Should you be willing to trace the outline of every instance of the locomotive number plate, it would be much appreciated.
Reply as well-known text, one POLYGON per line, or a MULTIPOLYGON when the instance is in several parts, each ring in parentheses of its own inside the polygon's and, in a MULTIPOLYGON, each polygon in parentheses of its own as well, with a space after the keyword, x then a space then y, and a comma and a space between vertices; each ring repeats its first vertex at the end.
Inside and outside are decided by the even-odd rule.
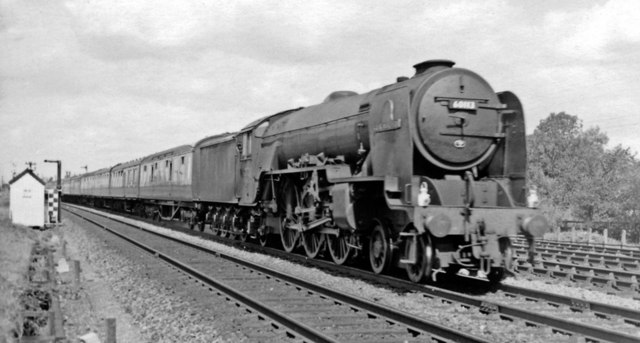
POLYGON ((476 101, 468 100, 450 100, 449 103, 449 109, 468 110, 476 110, 477 106, 476 101))

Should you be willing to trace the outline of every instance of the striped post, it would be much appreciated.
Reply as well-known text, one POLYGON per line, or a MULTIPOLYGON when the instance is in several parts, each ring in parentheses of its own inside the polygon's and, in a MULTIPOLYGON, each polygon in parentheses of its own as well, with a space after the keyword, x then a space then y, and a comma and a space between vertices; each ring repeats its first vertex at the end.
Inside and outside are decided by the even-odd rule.
POLYGON ((56 190, 52 189, 46 189, 47 195, 47 220, 49 224, 59 223, 59 194, 56 190))

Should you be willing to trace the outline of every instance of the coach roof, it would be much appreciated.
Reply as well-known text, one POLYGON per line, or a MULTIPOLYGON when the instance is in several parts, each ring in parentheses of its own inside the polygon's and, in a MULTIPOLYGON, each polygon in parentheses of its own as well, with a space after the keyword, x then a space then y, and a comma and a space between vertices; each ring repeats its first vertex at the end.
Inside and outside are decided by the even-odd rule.
POLYGON ((227 132, 207 137, 206 137, 198 141, 194 146, 194 148, 200 148, 208 146, 214 145, 232 140, 237 133, 238 132, 229 133, 231 132, 227 132))
POLYGON ((116 165, 112 168, 112 172, 118 171, 135 166, 141 165, 140 164, 142 159, 141 158, 123 163, 120 163, 116 165))
POLYGON ((190 145, 183 145, 169 149, 144 157, 140 163, 144 163, 149 162, 155 160, 160 160, 169 157, 183 154, 193 151, 193 147, 190 145))

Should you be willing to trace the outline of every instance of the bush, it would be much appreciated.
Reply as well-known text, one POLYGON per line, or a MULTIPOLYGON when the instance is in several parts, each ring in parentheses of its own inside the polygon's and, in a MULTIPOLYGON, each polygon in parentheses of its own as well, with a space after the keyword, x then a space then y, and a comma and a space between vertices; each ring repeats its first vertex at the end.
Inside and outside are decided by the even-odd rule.
POLYGON ((0 194, 0 310, 0 341, 11 342, 15 340, 15 333, 20 331, 19 322, 19 314, 22 309, 20 304, 19 297, 23 292, 27 285, 27 281, 26 276, 29 264, 31 250, 37 236, 32 229, 17 225, 13 225, 9 218, 9 211, 8 207, 9 201, 8 193, 4 192, 0 194))

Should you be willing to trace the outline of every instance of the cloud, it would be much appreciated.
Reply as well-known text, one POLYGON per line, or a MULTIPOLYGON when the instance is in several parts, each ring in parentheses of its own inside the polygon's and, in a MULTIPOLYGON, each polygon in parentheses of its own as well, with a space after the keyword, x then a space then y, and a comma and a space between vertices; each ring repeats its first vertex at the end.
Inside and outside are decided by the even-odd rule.
POLYGON ((334 90, 352 90, 363 93, 393 82, 398 75, 412 76, 412 65, 431 58, 448 58, 486 78, 498 90, 513 90, 524 103, 529 131, 550 112, 566 111, 584 119, 586 127, 596 124, 611 133, 614 144, 622 140, 638 145, 619 123, 622 117, 629 126, 640 125, 633 114, 634 100, 630 93, 640 77, 638 6, 635 2, 612 1, 515 3, 501 0, 479 1, 413 1, 398 3, 378 1, 242 1, 222 2, 171 0, 141 1, 53 0, 1 1, 0 46, 10 47, 0 51, 0 73, 3 99, 0 103, 0 120, 12 126, 11 144, 0 144, 0 155, 16 160, 52 145, 47 154, 62 150, 71 165, 89 164, 96 168, 193 141, 218 132, 236 130, 256 118, 291 108, 318 103, 334 90), (73 152, 53 147, 76 146, 73 152))
POLYGON ((80 29, 90 35, 100 36, 105 35, 130 36, 153 45, 164 46, 181 46, 197 35, 212 28, 223 32, 230 30, 233 26, 233 21, 229 20, 233 17, 235 5, 231 4, 173 0, 145 1, 129 1, 125 0, 97 1, 70 0, 65 2, 65 6, 69 9, 80 29))
POLYGON ((274 59, 285 57, 290 61, 299 58, 308 59, 308 54, 341 29, 355 10, 345 4, 320 2, 302 5, 298 2, 289 1, 267 2, 243 1, 225 3, 166 0, 147 2, 119 0, 106 2, 92 2, 73 0, 65 3, 73 17, 76 29, 84 45, 95 55, 106 59, 156 56, 162 58, 188 55, 206 50, 215 50, 245 56, 253 56, 260 51, 263 59, 273 53, 274 59), (274 52, 285 50, 282 54, 274 52))
POLYGON ((549 33, 556 31, 559 42, 558 47, 560 53, 567 57, 574 58, 595 60, 609 58, 613 56, 617 46, 629 44, 635 44, 640 42, 640 28, 638 24, 638 13, 640 13, 640 3, 636 1, 609 1, 603 4, 573 12, 552 12, 546 17, 544 26, 548 28, 549 33))

